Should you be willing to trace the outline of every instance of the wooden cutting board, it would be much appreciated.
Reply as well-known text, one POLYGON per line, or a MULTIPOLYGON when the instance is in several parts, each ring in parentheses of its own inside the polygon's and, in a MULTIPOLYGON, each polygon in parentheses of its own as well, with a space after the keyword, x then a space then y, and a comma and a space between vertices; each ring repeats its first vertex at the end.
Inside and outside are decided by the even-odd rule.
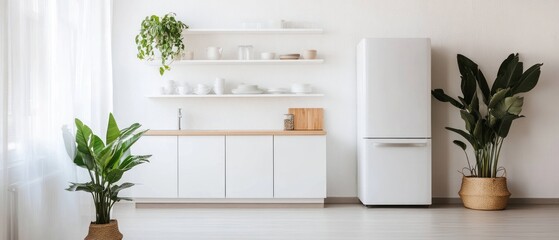
POLYGON ((323 108, 289 108, 288 113, 294 115, 294 130, 323 130, 323 108))

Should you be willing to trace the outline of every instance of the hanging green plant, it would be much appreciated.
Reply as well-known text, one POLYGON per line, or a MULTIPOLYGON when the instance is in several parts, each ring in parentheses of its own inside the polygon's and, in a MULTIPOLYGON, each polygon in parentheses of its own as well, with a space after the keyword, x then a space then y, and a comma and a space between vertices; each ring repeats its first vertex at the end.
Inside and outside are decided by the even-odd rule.
POLYGON ((161 18, 155 15, 148 16, 142 21, 140 33, 134 38, 137 45, 138 52, 137 57, 142 60, 156 60, 156 54, 153 50, 158 49, 161 59, 161 66, 159 69, 160 75, 164 75, 165 71, 171 70, 169 66, 173 59, 181 54, 185 47, 183 42, 182 31, 189 28, 187 25, 180 21, 176 20, 176 13, 168 13, 161 18))

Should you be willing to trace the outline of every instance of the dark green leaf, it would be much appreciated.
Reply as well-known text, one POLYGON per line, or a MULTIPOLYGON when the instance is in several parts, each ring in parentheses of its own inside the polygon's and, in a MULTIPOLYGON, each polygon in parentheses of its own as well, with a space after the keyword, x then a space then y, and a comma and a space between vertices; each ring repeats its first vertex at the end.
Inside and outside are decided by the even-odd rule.
POLYGON ((517 93, 527 92, 531 90, 535 87, 538 82, 541 71, 540 69, 543 64, 536 64, 531 67, 524 73, 522 75, 519 82, 512 90, 512 95, 519 94, 517 93))
POLYGON ((478 68, 478 65, 474 62, 465 56, 460 54, 457 54, 457 61, 460 73, 462 76, 466 76, 470 71, 473 72, 477 72, 478 68))
POLYGON ((483 123, 483 119, 479 119, 476 124, 474 128, 473 135, 472 135, 474 139, 479 143, 477 144, 483 145, 483 133, 488 130, 484 128, 486 127, 485 126, 483 123))
POLYGON ((465 123, 466 129, 468 132, 472 132, 477 120, 476 119, 473 115, 469 113, 465 110, 460 110, 460 114, 465 123))
POLYGON ((458 146, 463 150, 466 151, 467 147, 467 145, 463 142, 458 140, 454 140, 453 143, 458 146))
POLYGON ((475 141, 474 141, 472 136, 471 135, 467 133, 462 130, 448 127, 445 128, 448 130, 457 133, 467 140, 470 143, 474 149, 475 150, 477 150, 477 145, 475 141))
POLYGON ((106 176, 106 181, 110 184, 117 182, 122 178, 124 171, 120 169, 111 169, 113 170, 109 170, 106 176))
POLYGON ((463 105, 459 102, 453 98, 445 94, 443 90, 441 89, 434 89, 436 90, 432 90, 432 95, 438 100, 442 102, 449 102, 456 107, 462 109, 464 108, 464 105, 463 105))
POLYGON ((497 132, 498 135, 503 138, 506 138, 508 134, 513 121, 514 120, 525 116, 509 115, 511 114, 504 116, 501 120, 496 132, 497 132))
POLYGON ((508 88, 513 86, 515 82, 520 79, 515 79, 516 75, 518 72, 517 67, 519 67, 519 59, 518 54, 511 54, 508 58, 504 60, 499 69, 497 77, 492 87, 491 92, 493 94, 499 90, 497 89, 503 89, 508 88))
POLYGON ((490 98, 490 92, 487 81, 481 70, 478 70, 476 78, 477 80, 477 82, 483 96, 483 100, 486 105, 489 102, 490 98))
POLYGON ((472 71, 467 71, 465 76, 461 76, 461 90, 463 94, 465 100, 467 104, 465 105, 469 105, 471 102, 473 97, 476 92, 477 87, 476 82, 477 81, 472 71))

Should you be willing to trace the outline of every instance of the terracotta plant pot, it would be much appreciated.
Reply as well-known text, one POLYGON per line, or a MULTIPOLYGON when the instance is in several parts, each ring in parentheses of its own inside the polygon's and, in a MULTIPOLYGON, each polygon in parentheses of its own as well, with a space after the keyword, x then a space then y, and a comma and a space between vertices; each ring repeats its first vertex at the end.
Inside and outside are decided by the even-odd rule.
POLYGON ((85 240, 121 240, 124 236, 119 232, 117 220, 111 220, 110 223, 106 224, 95 224, 92 222, 89 227, 89 231, 87 237, 86 235, 85 240))
POLYGON ((461 187, 459 194, 462 200, 464 207, 477 210, 502 210, 506 208, 508 200, 511 194, 508 190, 506 181, 506 177, 489 178, 467 177, 463 177, 461 187))

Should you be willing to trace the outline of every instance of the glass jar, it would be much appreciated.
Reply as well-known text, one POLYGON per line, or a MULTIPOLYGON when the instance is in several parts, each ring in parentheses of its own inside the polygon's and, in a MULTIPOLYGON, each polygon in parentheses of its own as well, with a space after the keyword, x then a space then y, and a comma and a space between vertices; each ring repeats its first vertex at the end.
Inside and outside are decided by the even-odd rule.
POLYGON ((284 130, 294 130, 294 115, 292 114, 284 114, 284 130))
POLYGON ((253 46, 251 45, 239 45, 238 48, 238 59, 241 60, 252 60, 253 58, 253 46))

